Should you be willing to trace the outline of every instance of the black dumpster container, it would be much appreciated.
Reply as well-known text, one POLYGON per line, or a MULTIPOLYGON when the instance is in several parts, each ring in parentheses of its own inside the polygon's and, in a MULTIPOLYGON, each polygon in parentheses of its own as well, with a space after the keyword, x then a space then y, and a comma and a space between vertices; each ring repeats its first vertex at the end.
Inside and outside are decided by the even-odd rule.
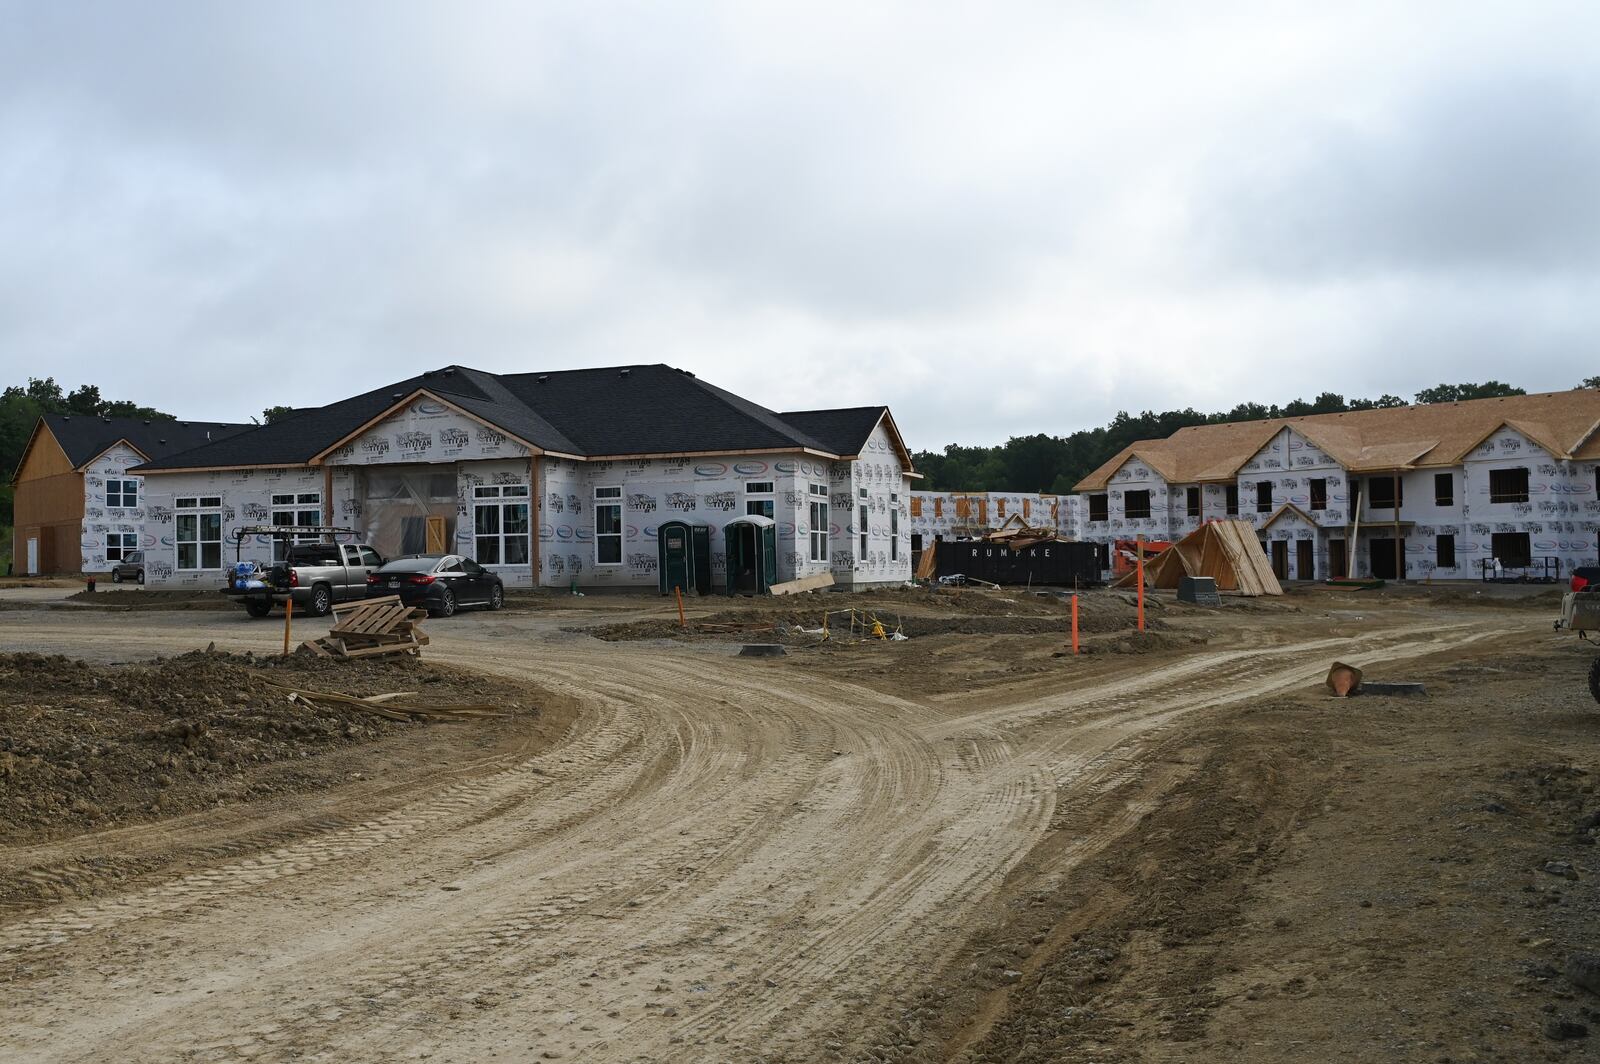
POLYGON ((1102 582, 1099 554, 1096 544, 1055 540, 1017 548, 985 541, 959 541, 945 540, 937 544, 935 557, 937 575, 941 577, 959 574, 992 583, 1043 586, 1088 587, 1102 582))

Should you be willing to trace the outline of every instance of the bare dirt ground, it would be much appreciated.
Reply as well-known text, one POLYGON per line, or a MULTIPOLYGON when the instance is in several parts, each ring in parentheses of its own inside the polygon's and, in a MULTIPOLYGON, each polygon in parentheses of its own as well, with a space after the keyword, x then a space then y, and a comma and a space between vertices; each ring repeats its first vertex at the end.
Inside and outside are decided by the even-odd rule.
MULTIPOLYGON (((904 592, 877 604, 906 614, 909 642, 793 643, 784 659, 737 659, 728 633, 637 629, 607 641, 569 629, 677 621, 657 600, 558 602, 431 625, 430 663, 473 670, 541 704, 571 706, 558 736, 512 725, 413 728, 320 752, 362 780, 327 773, 304 786, 181 814, 0 846, 0 878, 36 885, 0 904, 0 1058, 47 1061, 373 1060, 802 1061, 1530 1060, 1587 1054, 1599 1001, 1558 974, 1569 953, 1600 946, 1593 824, 1600 713, 1582 684, 1593 650, 1548 630, 1550 603, 1315 593, 1218 612, 1152 605, 1152 632, 1131 638, 1120 598, 1093 597, 1087 655, 1063 658, 1060 602, 929 604, 904 592), (1371 678, 1425 679, 1428 698, 1331 700, 1316 686, 1334 657, 1365 665, 1371 678), (1041 630, 981 630, 981 619, 1039 624, 1041 630)), ((12 610, 0 616, 0 647, 117 662, 192 649, 268 652, 282 629, 229 614, 12 610)), ((695 603, 695 617, 757 625, 812 603, 695 603)))

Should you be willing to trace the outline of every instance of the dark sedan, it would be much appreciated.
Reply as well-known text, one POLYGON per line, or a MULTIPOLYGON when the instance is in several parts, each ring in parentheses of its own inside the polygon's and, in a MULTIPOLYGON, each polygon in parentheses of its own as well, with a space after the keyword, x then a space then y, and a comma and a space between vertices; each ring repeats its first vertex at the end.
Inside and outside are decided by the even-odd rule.
POLYGON ((391 560, 367 576, 367 598, 398 595, 405 604, 426 608, 434 616, 448 617, 465 606, 483 606, 496 611, 504 605, 504 588, 500 577, 469 559, 456 555, 414 555, 391 560))

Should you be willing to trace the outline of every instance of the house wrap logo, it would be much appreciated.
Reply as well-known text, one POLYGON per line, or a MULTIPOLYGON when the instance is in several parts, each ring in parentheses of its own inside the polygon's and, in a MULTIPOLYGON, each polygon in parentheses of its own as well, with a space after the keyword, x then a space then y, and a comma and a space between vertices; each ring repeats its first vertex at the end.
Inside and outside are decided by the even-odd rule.
POLYGON ((773 464, 773 470, 778 473, 788 475, 793 474, 798 471, 798 463, 791 460, 783 460, 773 464))
POLYGON ((470 436, 466 431, 456 427, 448 427, 440 430, 439 436, 441 444, 444 448, 457 449, 466 447, 470 441, 470 436))
POLYGON ((488 448, 499 447, 507 441, 506 435, 487 426, 478 426, 475 431, 475 436, 479 445, 488 448))
POLYGON ((388 455, 391 450, 391 446, 387 438, 372 436, 362 440, 360 445, 363 454, 368 460, 388 455))
POLYGON ((734 464, 733 468, 735 473, 744 476, 758 476, 768 471, 767 463, 756 461, 754 462, 739 462, 734 464))
POLYGON ((449 412, 449 407, 437 401, 428 399, 421 399, 411 409, 413 413, 422 416, 438 416, 449 412))
POLYGON ((725 464, 713 462, 694 466, 694 476, 708 478, 720 477, 727 474, 728 468, 725 464))
POLYGON ((402 454, 414 456, 424 454, 433 448, 434 438, 430 432, 416 430, 397 434, 395 438, 397 446, 402 454))

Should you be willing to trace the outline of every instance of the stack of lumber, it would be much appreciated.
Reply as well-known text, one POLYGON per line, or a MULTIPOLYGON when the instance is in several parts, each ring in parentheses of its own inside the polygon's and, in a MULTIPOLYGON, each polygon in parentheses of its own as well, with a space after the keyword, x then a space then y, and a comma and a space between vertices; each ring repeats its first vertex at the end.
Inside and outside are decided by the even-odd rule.
POLYGON ((349 659, 399 653, 417 654, 430 640, 421 630, 421 621, 428 615, 426 610, 406 605, 395 595, 334 606, 336 621, 325 638, 304 642, 302 647, 315 655, 340 659, 349 659))
MULTIPOLYGON (((1273 572, 1252 525, 1241 521, 1213 521, 1204 524, 1162 553, 1144 563, 1146 585, 1153 588, 1175 589, 1184 576, 1214 578, 1218 590, 1247 596, 1282 595, 1282 587, 1273 572)), ((1112 587, 1129 587, 1137 584, 1138 577, 1136 569, 1114 583, 1112 587)))

